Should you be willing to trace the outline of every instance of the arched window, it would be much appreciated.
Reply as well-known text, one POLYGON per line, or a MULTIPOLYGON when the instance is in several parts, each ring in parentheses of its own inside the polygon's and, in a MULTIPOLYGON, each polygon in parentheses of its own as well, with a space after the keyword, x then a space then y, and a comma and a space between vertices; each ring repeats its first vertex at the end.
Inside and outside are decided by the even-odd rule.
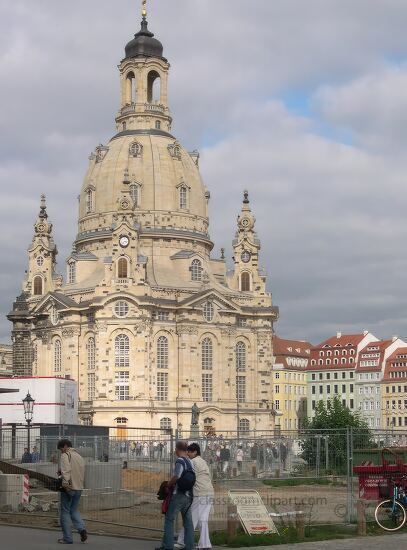
POLYGON ((249 273, 248 272, 245 272, 241 273, 241 281, 240 290, 244 292, 249 292, 251 289, 251 278, 249 273))
POLYGON ((119 334, 115 339, 115 367, 129 367, 130 344, 128 335, 123 334, 119 334))
POLYGON ((74 262, 70 262, 68 268, 69 274, 68 272, 69 282, 70 283, 72 284, 76 282, 76 262, 72 261, 74 262))
POLYGON ((208 301, 203 305, 203 315, 204 319, 208 322, 210 322, 213 320, 214 316, 214 307, 212 302, 208 301))
POLYGON ((118 262, 118 278, 121 279, 127 279, 128 277, 128 262, 126 258, 120 258, 118 262))
POLYGON ((54 349, 53 358, 54 368, 54 372, 61 372, 62 368, 62 348, 61 341, 57 338, 54 342, 54 349))
POLYGON ((326 359, 326 365, 330 365, 331 363, 331 359, 326 359))
POLYGON ((147 101, 150 103, 157 103, 160 101, 161 89, 161 81, 160 76, 158 72, 153 70, 148 74, 147 91, 147 101))
POLYGON ((86 192, 86 212, 87 214, 92 213, 94 208, 93 191, 92 189, 88 189, 86 192))
POLYGON ((156 120, 155 124, 155 128, 159 130, 161 129, 161 121, 157 120, 156 120))
POLYGON ((139 207, 140 201, 140 186, 137 184, 134 184, 130 185, 130 191, 131 197, 133 201, 135 207, 139 207))
POLYGON ((94 370, 95 368, 95 339, 94 337, 90 337, 87 342, 87 364, 88 370, 94 370))
POLYGON ((167 369, 168 367, 168 340, 166 337, 162 336, 158 338, 157 343, 157 368, 162 369, 167 369))
POLYGON ((182 209, 187 209, 188 205, 187 196, 188 195, 187 188, 185 185, 181 185, 179 188, 179 208, 182 209))
POLYGON ((212 340, 209 338, 205 338, 202 343, 202 369, 205 370, 212 370, 213 366, 213 347, 212 340))
POLYGON ((37 275, 34 279, 34 285, 33 283, 34 291, 34 295, 42 295, 43 293, 43 284, 42 277, 38 276, 37 275))
POLYGON ((244 418, 239 420, 239 431, 242 433, 248 433, 250 430, 250 422, 248 419, 244 419, 244 418))
POLYGON ((243 342, 237 342, 236 347, 236 370, 239 372, 244 372, 246 369, 247 354, 246 353, 246 344, 243 342))
POLYGON ((135 76, 133 72, 132 71, 127 74, 126 81, 126 103, 128 104, 135 103, 137 98, 137 85, 135 76))
POLYGON ((338 365, 339 363, 339 359, 338 358, 334 358, 333 363, 334 365, 338 365))
POLYGON ((172 429, 172 422, 170 418, 166 417, 160 419, 160 428, 163 434, 165 434, 170 430, 172 429))
POLYGON ((190 267, 191 275, 191 280, 194 281, 201 281, 202 279, 202 264, 200 260, 196 259, 194 259, 191 264, 191 269, 190 267))

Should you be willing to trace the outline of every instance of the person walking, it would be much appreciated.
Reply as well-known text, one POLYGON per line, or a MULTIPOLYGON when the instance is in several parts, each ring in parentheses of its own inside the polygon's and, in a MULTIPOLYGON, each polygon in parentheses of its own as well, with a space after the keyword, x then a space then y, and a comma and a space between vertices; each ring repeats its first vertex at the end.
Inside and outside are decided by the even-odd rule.
POLYGON ((236 457, 237 469, 239 474, 242 473, 243 469, 243 462, 244 454, 242 446, 240 445, 237 450, 236 453, 236 457))
MULTIPOLYGON (((192 462, 195 472, 196 478, 196 482, 193 489, 193 500, 191 508, 192 520, 194 529, 198 528, 200 532, 200 538, 196 548, 208 550, 212 547, 210 539, 208 521, 209 523, 209 516, 214 500, 214 490, 211 479, 209 467, 205 460, 201 456, 200 446, 196 443, 191 443, 187 449, 188 455, 192 462)), ((184 538, 185 533, 183 528, 179 535, 177 543, 174 546, 175 549, 185 549, 184 538)))
POLYGON ((60 474, 62 481, 62 489, 60 495, 60 523, 63 535, 63 538, 57 541, 61 544, 73 544, 71 521, 80 535, 81 542, 87 541, 87 532, 83 521, 78 510, 80 500, 84 484, 85 463, 83 459, 76 450, 72 448, 72 443, 67 439, 63 439, 58 442, 57 449, 61 452, 60 470, 60 474))
POLYGON ((28 448, 24 448, 24 452, 21 459, 21 463, 32 463, 32 457, 31 453, 30 453, 28 448))
POLYGON ((162 545, 155 550, 174 550, 174 523, 178 513, 181 513, 185 532, 185 550, 193 550, 194 546, 194 529, 192 520, 191 509, 193 498, 192 492, 196 479, 193 465, 187 454, 187 443, 183 441, 177 441, 175 449, 176 458, 173 476, 168 483, 168 488, 172 493, 168 509, 165 515, 164 530, 162 545))
POLYGON ((36 463, 40 462, 40 452, 39 452, 37 447, 35 445, 32 450, 31 459, 32 463, 36 463))

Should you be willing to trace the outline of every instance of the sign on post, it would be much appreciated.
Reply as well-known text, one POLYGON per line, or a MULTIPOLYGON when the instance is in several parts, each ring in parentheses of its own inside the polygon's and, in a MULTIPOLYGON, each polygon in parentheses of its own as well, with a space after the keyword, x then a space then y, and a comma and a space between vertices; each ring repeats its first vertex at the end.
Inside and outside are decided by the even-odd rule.
POLYGON ((241 490, 239 491, 229 491, 229 497, 231 501, 237 508, 237 514, 243 527, 247 534, 251 535, 275 533, 279 533, 265 506, 260 495, 257 491, 249 490, 241 490))

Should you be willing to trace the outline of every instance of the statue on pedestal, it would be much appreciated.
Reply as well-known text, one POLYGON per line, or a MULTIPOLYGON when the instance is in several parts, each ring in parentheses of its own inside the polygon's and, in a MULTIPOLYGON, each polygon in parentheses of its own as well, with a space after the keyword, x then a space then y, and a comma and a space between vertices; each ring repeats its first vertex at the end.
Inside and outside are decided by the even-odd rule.
POLYGON ((198 407, 196 403, 194 403, 194 404, 191 411, 192 413, 191 422, 191 426, 198 426, 199 424, 200 409, 198 407))

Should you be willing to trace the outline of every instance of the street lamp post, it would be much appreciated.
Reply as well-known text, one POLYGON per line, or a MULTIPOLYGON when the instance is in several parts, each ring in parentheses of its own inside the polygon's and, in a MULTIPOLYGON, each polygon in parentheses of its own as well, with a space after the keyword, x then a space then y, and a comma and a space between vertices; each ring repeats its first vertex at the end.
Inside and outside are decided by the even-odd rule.
POLYGON ((24 414, 27 425, 28 432, 27 433, 27 439, 28 453, 30 453, 30 430, 33 417, 33 412, 35 401, 31 396, 29 392, 28 392, 26 396, 22 401, 23 401, 24 410, 24 414))

